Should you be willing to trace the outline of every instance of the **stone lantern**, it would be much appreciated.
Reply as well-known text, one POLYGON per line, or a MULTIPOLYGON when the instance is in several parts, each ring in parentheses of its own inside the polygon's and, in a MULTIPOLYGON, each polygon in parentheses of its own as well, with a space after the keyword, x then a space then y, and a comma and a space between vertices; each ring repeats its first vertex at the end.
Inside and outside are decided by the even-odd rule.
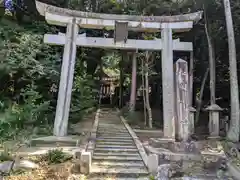
POLYGON ((209 111, 209 131, 210 137, 208 138, 219 138, 219 115, 220 111, 224 110, 216 104, 213 104, 206 108, 207 111, 209 111))

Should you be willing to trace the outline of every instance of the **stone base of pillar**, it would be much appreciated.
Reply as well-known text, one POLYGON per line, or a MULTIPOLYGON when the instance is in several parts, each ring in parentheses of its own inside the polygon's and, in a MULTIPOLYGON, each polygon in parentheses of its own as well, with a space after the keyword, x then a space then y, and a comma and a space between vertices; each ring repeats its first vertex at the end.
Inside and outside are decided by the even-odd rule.
POLYGON ((177 140, 175 138, 163 137, 164 138, 159 138, 158 140, 164 143, 165 142, 175 142, 177 140))
POLYGON ((196 109, 193 107, 189 107, 189 134, 192 135, 195 133, 195 117, 196 109))
POLYGON ((219 137, 220 126, 218 125, 220 124, 219 115, 220 111, 222 111, 222 107, 221 109, 217 104, 213 104, 206 108, 207 111, 209 111, 209 132, 211 140, 213 138, 219 137))
POLYGON ((46 137, 42 137, 33 139, 30 141, 30 145, 33 146, 39 146, 49 144, 53 145, 60 146, 79 146, 79 136, 68 136, 62 137, 52 136, 48 136, 46 137))
POLYGON ((222 138, 219 136, 209 136, 208 139, 211 140, 220 140, 222 138))

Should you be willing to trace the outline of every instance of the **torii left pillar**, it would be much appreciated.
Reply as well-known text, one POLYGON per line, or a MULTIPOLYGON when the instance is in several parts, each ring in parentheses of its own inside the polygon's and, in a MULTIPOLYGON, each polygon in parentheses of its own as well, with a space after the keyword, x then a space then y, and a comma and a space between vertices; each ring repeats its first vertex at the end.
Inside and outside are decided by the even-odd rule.
POLYGON ((67 134, 68 124, 69 114, 71 99, 73 82, 74 74, 74 70, 77 46, 75 41, 76 41, 79 29, 79 28, 74 17, 68 24, 67 26, 66 39, 66 43, 64 47, 64 51, 63 56, 61 71, 60 83, 59 87, 57 105, 55 119, 54 126, 54 130, 53 134, 59 137, 68 135, 67 134))

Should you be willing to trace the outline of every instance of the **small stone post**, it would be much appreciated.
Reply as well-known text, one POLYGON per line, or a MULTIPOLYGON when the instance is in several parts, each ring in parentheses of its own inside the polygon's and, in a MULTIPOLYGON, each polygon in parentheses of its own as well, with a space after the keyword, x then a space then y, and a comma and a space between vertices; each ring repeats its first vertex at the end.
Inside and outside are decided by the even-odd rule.
POLYGON ((213 104, 206 108, 207 111, 209 111, 209 131, 210 137, 208 138, 219 138, 219 114, 221 110, 222 112, 222 108, 220 108, 217 104, 213 104))
POLYGON ((192 107, 189 107, 189 131, 190 135, 194 134, 195 130, 195 115, 196 109, 192 107))
POLYGON ((91 167, 92 161, 91 163, 92 158, 91 156, 91 152, 82 152, 81 157, 81 161, 80 159, 81 165, 81 173, 84 174, 89 174, 91 171, 91 167))
POLYGON ((148 161, 146 162, 149 164, 147 164, 149 172, 153 174, 157 174, 158 166, 158 155, 154 154, 150 154, 148 157, 148 161))

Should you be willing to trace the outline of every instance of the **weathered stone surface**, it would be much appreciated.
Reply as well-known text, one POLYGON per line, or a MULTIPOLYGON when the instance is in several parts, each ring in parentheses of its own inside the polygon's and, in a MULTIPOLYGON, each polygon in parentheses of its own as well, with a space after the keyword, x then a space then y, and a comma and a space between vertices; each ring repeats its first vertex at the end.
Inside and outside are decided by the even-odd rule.
POLYGON ((176 63, 176 89, 176 113, 177 115, 176 120, 177 126, 176 124, 177 129, 176 132, 178 139, 185 141, 187 141, 189 138, 189 94, 188 90, 189 86, 188 75, 188 66, 187 62, 181 59, 178 59, 176 63))
POLYGON ((94 18, 107 19, 118 20, 141 21, 146 21, 155 22, 153 21, 160 22, 172 22, 191 21, 198 21, 201 19, 202 15, 202 11, 201 11, 194 13, 186 14, 182 15, 170 16, 142 16, 124 15, 110 14, 94 13, 90 13, 79 11, 75 11, 68 9, 61 8, 43 3, 39 2, 41 1, 36 1, 36 5, 38 10, 40 14, 44 16, 46 12, 52 12, 58 14, 65 14, 65 13, 71 16, 86 17, 94 18))
POLYGON ((150 154, 148 157, 148 164, 147 164, 149 172, 155 174, 157 173, 159 161, 158 163, 158 155, 154 154, 150 154))
POLYGON ((159 166, 158 169, 157 180, 167 180, 171 178, 172 174, 171 169, 171 165, 169 164, 163 164, 159 166))
POLYGON ((105 173, 112 174, 124 174, 130 176, 134 176, 132 175, 137 174, 138 176, 143 175, 147 175, 148 173, 145 169, 133 168, 135 167, 127 168, 123 168, 125 167, 119 168, 103 167, 99 167, 93 166, 92 169, 91 173, 98 173, 107 174, 105 173))
POLYGON ((94 174, 100 178, 99 175, 109 175, 113 176, 117 178, 125 178, 127 179, 131 177, 135 177, 144 176, 148 175, 148 172, 144 162, 140 154, 140 150, 137 146, 138 142, 134 139, 138 137, 135 137, 132 132, 129 132, 129 128, 117 115, 117 113, 113 113, 116 111, 112 111, 108 113, 104 112, 99 119, 99 127, 102 127, 106 128, 105 132, 100 128, 101 134, 97 131, 97 135, 96 144, 93 155, 92 160, 93 160, 92 165, 91 174, 94 174), (111 135, 115 133, 113 132, 118 132, 120 129, 122 132, 115 135, 111 135), (111 120, 106 120, 110 117, 111 115, 111 120), (108 133, 110 129, 111 133, 108 133))
POLYGON ((91 170, 91 166, 92 162, 90 161, 92 161, 91 152, 82 152, 81 157, 81 162, 80 160, 81 168, 81 173, 85 174, 89 174, 91 170))
POLYGON ((198 148, 198 147, 197 143, 193 141, 179 142, 173 142, 163 141, 162 138, 151 138, 149 144, 151 146, 155 148, 162 148, 167 149, 173 152, 180 152, 195 153, 199 153, 198 148))
POLYGON ((174 89, 174 85, 173 64, 173 57, 172 36, 172 29, 168 28, 166 28, 161 31, 162 43, 163 43, 162 58, 161 63, 162 61, 162 79, 163 99, 163 109, 164 129, 164 138, 171 139, 175 139, 175 122, 176 118, 174 108, 175 110, 174 89))
POLYGON ((117 160, 122 161, 142 161, 141 157, 140 156, 136 157, 126 156, 128 157, 116 156, 93 156, 93 160, 112 160, 119 161, 117 160))
POLYGON ((215 171, 219 170, 220 169, 226 170, 227 166, 226 163, 226 159, 224 158, 220 158, 222 157, 216 158, 217 157, 213 158, 204 158, 203 163, 203 167, 208 170, 215 171))
POLYGON ((76 149, 72 151, 73 157, 75 159, 80 159, 81 157, 82 151, 84 151, 80 149, 76 149))
POLYGON ((107 147, 104 147, 100 148, 95 148, 95 151, 100 152, 106 152, 104 153, 109 152, 130 152, 130 153, 134 152, 138 152, 139 151, 135 148, 130 149, 116 148, 107 147))
POLYGON ((34 169, 39 168, 39 165, 28 160, 16 160, 14 161, 5 161, 1 163, 0 164, 0 172, 6 173, 10 173, 11 170, 15 170, 24 168, 25 169, 34 169))
POLYGON ((193 153, 199 153, 199 152, 194 141, 189 141, 191 142, 176 142, 174 145, 174 152, 178 152, 193 153))
POLYGON ((206 108, 209 112, 209 128, 210 138, 218 138, 219 136, 219 129, 220 131, 219 124, 219 112, 222 111, 222 107, 221 109, 217 104, 213 104, 206 108))
POLYGON ((44 146, 48 145, 48 144, 52 146, 52 145, 61 146, 75 146, 77 145, 79 140, 79 136, 68 136, 62 137, 52 136, 48 136, 46 137, 42 137, 36 138, 31 140, 31 146, 44 146))
POLYGON ((69 111, 71 99, 72 87, 74 75, 74 71, 76 54, 76 39, 78 34, 79 28, 79 27, 76 23, 76 19, 72 19, 71 22, 68 22, 66 36, 66 42, 64 46, 63 60, 62 63, 61 74, 59 88, 58 96, 54 126, 54 130, 53 134, 60 137, 62 136, 66 136, 67 134, 68 125, 69 111))
POLYGON ((192 107, 189 107, 189 131, 190 135, 194 134, 195 132, 195 115, 196 109, 192 107))
POLYGON ((144 163, 140 161, 130 161, 126 162, 122 161, 107 161, 101 162, 96 161, 92 163, 92 165, 97 166, 103 166, 118 167, 123 167, 127 168, 136 167, 144 169, 145 167, 144 163))
POLYGON ((76 159, 74 160, 73 161, 73 162, 70 172, 74 174, 78 174, 81 173, 81 163, 80 159, 76 159))

